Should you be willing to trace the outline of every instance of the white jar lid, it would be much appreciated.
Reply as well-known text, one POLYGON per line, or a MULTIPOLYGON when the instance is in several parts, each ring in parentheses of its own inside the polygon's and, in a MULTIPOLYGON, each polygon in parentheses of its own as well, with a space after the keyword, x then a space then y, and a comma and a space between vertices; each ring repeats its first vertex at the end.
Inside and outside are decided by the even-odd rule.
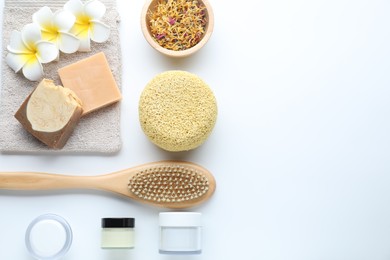
POLYGON ((201 213, 193 212, 161 212, 163 213, 159 213, 159 225, 165 227, 198 227, 202 226, 201 219, 202 214, 201 213))
POLYGON ((42 260, 49 260, 56 259, 60 258, 66 254, 70 247, 72 242, 72 231, 69 225, 66 220, 59 216, 54 214, 45 214, 38 217, 31 222, 27 229, 25 239, 26 245, 28 250, 34 258, 42 260))

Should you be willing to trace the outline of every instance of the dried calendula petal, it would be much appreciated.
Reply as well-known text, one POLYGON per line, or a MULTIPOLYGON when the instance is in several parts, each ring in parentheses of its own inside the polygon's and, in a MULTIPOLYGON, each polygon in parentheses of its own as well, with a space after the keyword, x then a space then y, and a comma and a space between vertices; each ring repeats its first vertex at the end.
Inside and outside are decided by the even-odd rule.
POLYGON ((159 45, 167 49, 177 51, 189 49, 197 44, 203 37, 205 33, 205 29, 207 22, 206 8, 204 4, 197 0, 160 0, 157 5, 153 10, 149 10, 148 15, 151 34, 159 45))

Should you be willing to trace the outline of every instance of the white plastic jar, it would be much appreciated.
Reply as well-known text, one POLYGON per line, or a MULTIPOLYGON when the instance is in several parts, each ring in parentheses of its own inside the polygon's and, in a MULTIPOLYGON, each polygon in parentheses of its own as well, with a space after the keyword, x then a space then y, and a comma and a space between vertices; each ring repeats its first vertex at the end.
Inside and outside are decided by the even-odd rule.
POLYGON ((121 249, 119 248, 126 249, 130 249, 134 248, 134 234, 135 218, 102 218, 101 223, 102 228, 101 235, 101 248, 106 249, 116 249, 114 248, 121 249))
POLYGON ((164 254, 200 254, 202 250, 201 244, 202 242, 201 235, 202 237, 202 232, 201 213, 193 212, 161 212, 159 216, 160 236, 159 241, 159 253, 164 254))
POLYGON ((31 255, 35 258, 41 260, 51 260, 58 259, 64 256, 68 251, 72 243, 72 232, 71 228, 65 219, 60 216, 53 214, 45 214, 38 217, 31 222, 27 229, 25 237, 26 246, 31 255))

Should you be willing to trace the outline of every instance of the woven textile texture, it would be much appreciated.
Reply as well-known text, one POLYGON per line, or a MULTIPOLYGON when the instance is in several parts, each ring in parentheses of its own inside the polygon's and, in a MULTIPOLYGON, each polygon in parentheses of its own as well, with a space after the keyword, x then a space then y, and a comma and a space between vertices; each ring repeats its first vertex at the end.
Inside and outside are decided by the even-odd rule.
MULTIPOLYGON (((114 153, 120 150, 121 146, 120 125, 120 102, 94 112, 83 117, 72 134, 64 148, 60 150, 52 150, 43 144, 26 131, 13 116, 26 98, 39 83, 29 81, 20 73, 15 73, 5 62, 10 35, 13 30, 21 31, 24 25, 32 22, 32 14, 44 6, 50 7, 53 12, 62 8, 66 1, 60 0, 47 1, 43 0, 6 0, 4 5, 3 28, 2 68, 0 106, 0 151, 8 153, 53 152, 65 153, 69 152, 102 153, 114 153)), ((104 52, 119 88, 121 88, 121 52, 119 34, 119 15, 116 9, 115 0, 100 0, 106 5, 107 11, 102 21, 111 27, 109 40, 103 43, 97 43, 91 42, 91 52, 78 52, 71 54, 61 53, 59 60, 43 65, 44 77, 54 80, 55 84, 62 85, 57 70, 62 67, 83 59, 99 52, 104 52)))

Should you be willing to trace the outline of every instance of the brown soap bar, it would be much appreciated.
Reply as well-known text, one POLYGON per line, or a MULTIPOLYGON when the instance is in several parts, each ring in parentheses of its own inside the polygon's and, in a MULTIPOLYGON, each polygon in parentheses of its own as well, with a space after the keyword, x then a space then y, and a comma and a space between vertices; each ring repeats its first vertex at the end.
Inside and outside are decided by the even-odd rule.
POLYGON ((16 113, 15 118, 22 124, 24 128, 43 143, 52 148, 59 149, 64 146, 80 119, 83 111, 80 99, 76 95, 74 92, 61 86, 55 86, 52 80, 43 79, 33 91, 26 99, 16 113))
POLYGON ((121 99, 121 94, 119 89, 113 76, 105 56, 104 53, 100 52, 87 58, 59 69, 58 72, 64 87, 68 88, 74 91, 81 100, 83 104, 83 115, 87 114, 98 109, 114 103, 121 99))

